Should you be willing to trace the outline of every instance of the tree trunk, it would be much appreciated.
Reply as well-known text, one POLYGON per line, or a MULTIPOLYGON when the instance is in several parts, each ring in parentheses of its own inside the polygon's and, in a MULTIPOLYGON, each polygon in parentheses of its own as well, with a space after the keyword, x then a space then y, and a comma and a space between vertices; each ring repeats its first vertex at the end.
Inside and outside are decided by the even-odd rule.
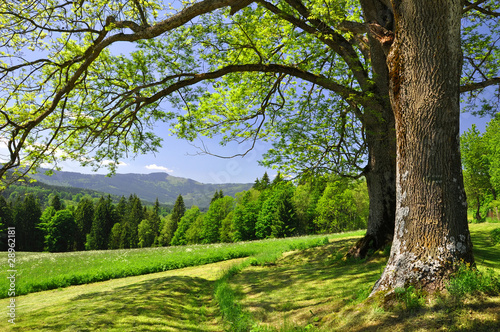
POLYGON ((475 218, 477 221, 481 221, 481 217, 480 213, 481 203, 479 196, 477 196, 477 202, 476 209, 477 207, 476 212, 475 218))
MULTIPOLYGON (((368 166, 365 173, 370 201, 369 216, 366 235, 348 252, 350 257, 363 258, 368 254, 382 248, 391 243, 394 232, 396 197, 396 142, 394 116, 389 98, 389 78, 384 45, 371 34, 369 34, 370 55, 374 80, 376 86, 372 92, 378 99, 380 107, 376 110, 365 110, 364 122, 369 154, 368 166)), ((393 25, 392 10, 378 0, 361 0, 365 22, 376 23, 391 31, 393 25)))
POLYGON ((380 279, 375 285, 373 292, 415 285, 431 292, 444 287, 450 275, 460 262, 473 263, 472 245, 467 222, 467 205, 463 182, 459 145, 459 87, 462 57, 460 45, 460 23, 462 6, 460 0, 392 0, 396 26, 395 39, 388 56, 388 63, 390 74, 390 95, 396 122, 397 153, 396 190, 396 212, 395 231, 390 258, 380 279))

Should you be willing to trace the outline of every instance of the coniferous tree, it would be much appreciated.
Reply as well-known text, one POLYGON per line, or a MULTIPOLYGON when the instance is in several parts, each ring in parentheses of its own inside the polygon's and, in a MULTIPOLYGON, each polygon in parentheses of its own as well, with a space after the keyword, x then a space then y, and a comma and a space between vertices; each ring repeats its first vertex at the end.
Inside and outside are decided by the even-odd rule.
POLYGON ((44 237, 43 230, 39 228, 40 220, 42 213, 39 203, 32 194, 28 194, 22 202, 18 200, 15 206, 14 213, 14 221, 16 228, 16 246, 19 251, 42 251, 44 244, 44 237))
POLYGON ((80 201, 76 209, 74 214, 77 227, 76 246, 76 250, 80 251, 85 249, 85 244, 88 234, 90 233, 94 217, 94 203, 90 197, 83 197, 80 201))
POLYGON ((62 210, 64 208, 60 197, 58 193, 56 193, 52 198, 50 202, 50 206, 52 206, 55 210, 56 211, 62 210))
POLYGON ((263 176, 260 180, 257 178, 253 186, 254 189, 261 191, 265 190, 269 187, 271 183, 268 175, 266 171, 263 176))
POLYGON ((122 223, 126 220, 128 205, 126 198, 123 195, 116 206, 116 215, 117 219, 116 222, 118 222, 122 223))
POLYGON ((147 218, 148 219, 150 220, 150 226, 154 235, 154 238, 153 245, 157 245, 158 243, 159 236, 161 223, 160 212, 160 206, 158 198, 156 198, 155 204, 152 209, 147 218))
POLYGON ((0 232, 0 250, 5 251, 8 249, 7 235, 6 230, 7 228, 13 226, 13 218, 11 205, 6 201, 4 197, 0 195, 0 225, 1 223, 0 232))
POLYGON ((138 226, 140 222, 144 219, 144 212, 142 204, 139 198, 135 195, 130 195, 129 200, 129 207, 126 222, 129 224, 125 227, 127 231, 126 232, 128 239, 129 245, 125 247, 132 248, 137 248, 139 243, 138 232, 138 226))
POLYGON ((111 232, 115 218, 115 214, 114 207, 112 204, 110 196, 109 195, 107 199, 101 197, 95 209, 94 218, 90 233, 87 238, 86 248, 90 250, 98 250, 107 249, 109 239, 109 235, 111 232))
POLYGON ((181 219, 184 215, 186 210, 182 195, 179 195, 177 198, 173 208, 171 220, 170 228, 169 232, 172 236, 169 241, 169 244, 176 230, 181 219))

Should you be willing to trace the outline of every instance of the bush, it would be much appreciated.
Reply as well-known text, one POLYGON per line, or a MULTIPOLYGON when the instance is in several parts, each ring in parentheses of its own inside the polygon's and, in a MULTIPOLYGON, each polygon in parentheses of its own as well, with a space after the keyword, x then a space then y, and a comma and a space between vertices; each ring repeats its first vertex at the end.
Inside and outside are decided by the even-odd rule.
POLYGON ((395 288, 394 292, 396 299, 400 304, 404 310, 409 311, 414 311, 418 309, 424 305, 425 301, 425 297, 423 293, 419 290, 412 286, 407 287, 409 288, 395 288))
POLYGON ((497 275, 495 274, 493 270, 489 269, 484 273, 471 266, 468 264, 462 264, 452 278, 446 288, 452 297, 458 298, 468 294, 475 294, 482 293, 490 295, 498 294, 500 291, 500 282, 497 275))
POLYGON ((498 228, 491 231, 490 235, 492 239, 494 244, 500 244, 500 228, 498 228))

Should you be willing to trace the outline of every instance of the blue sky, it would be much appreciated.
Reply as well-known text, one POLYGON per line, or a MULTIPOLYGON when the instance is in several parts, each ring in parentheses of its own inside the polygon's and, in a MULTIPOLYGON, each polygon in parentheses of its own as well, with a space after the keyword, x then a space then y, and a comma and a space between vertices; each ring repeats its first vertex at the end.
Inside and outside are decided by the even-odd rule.
MULTIPOLYGON (((189 178, 205 183, 253 183, 257 177, 261 177, 266 170, 270 176, 276 175, 276 171, 258 165, 258 161, 266 150, 270 147, 269 143, 260 142, 256 144, 256 148, 244 157, 237 157, 230 159, 224 159, 209 155, 200 155, 198 150, 193 144, 200 146, 205 145, 212 153, 228 156, 246 151, 248 146, 233 144, 222 148, 216 140, 206 140, 190 143, 167 135, 169 129, 165 125, 156 127, 156 131, 164 140, 163 145, 157 154, 140 155, 133 159, 123 160, 124 164, 118 167, 118 173, 142 173, 165 172, 174 176, 189 178)), ((469 128, 473 123, 477 125, 479 130, 484 131, 488 118, 478 118, 464 112, 461 116, 461 133, 469 128)), ((85 173, 92 173, 90 168, 81 168, 76 163, 66 162, 61 164, 64 170, 85 173)), ((104 168, 98 173, 107 173, 104 168)))

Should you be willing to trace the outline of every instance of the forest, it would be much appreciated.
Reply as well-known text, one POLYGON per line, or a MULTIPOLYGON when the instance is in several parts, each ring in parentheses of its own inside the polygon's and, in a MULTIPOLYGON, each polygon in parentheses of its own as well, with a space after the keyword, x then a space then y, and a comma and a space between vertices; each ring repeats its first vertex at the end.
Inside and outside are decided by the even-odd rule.
MULTIPOLYGON (((2 229, 15 226, 19 241, 16 245, 19 251, 42 251, 59 252, 81 250, 117 249, 204 243, 232 242, 312 234, 333 233, 366 228, 368 213, 368 195, 365 181, 336 177, 313 177, 295 184, 279 175, 271 181, 266 172, 261 179, 257 179, 252 189, 237 194, 236 198, 225 196, 221 189, 216 191, 207 210, 203 212, 198 206, 186 207, 180 194, 170 212, 157 202, 152 206, 147 206, 133 193, 128 199, 122 196, 116 204, 110 195, 97 198, 82 194, 60 196, 58 192, 47 194, 41 199, 33 192, 12 191, 8 199, 0 196, 0 217, 2 229)), ((5 239, 1 247, 6 248, 5 239)))

